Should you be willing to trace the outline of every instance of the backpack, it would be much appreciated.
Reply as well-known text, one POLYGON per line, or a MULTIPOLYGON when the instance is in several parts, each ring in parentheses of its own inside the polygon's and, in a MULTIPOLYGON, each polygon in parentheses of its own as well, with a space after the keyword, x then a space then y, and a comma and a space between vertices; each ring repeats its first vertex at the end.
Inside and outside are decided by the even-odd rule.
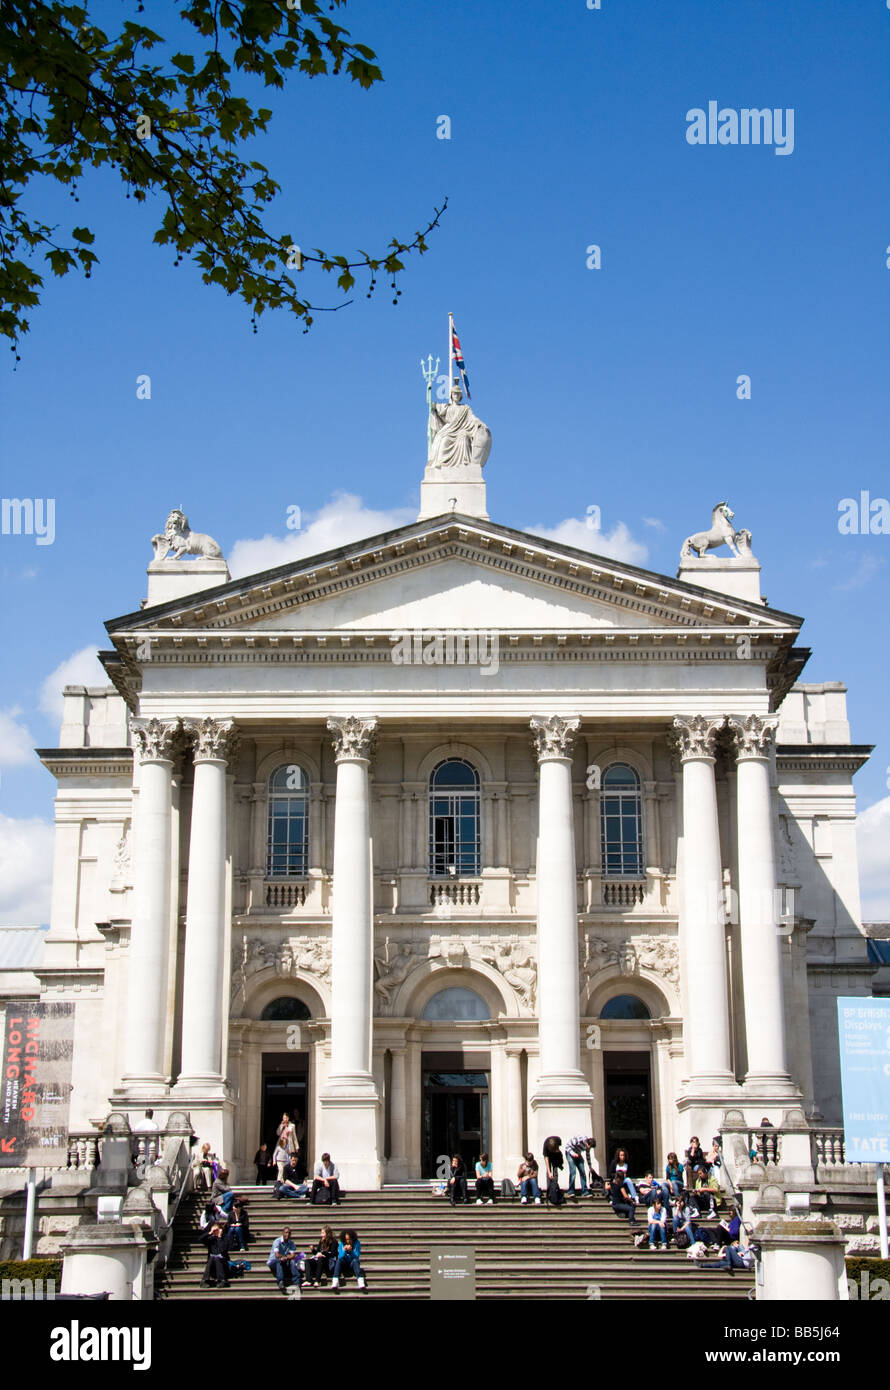
POLYGON ((515 1185, 511 1179, 506 1177, 502 1180, 501 1187, 501 1193, 503 1197, 516 1197, 516 1189, 515 1185))
POLYGON ((689 1234, 684 1231, 680 1231, 675 1238, 675 1244, 677 1249, 682 1250, 688 1249, 691 1243, 689 1234))

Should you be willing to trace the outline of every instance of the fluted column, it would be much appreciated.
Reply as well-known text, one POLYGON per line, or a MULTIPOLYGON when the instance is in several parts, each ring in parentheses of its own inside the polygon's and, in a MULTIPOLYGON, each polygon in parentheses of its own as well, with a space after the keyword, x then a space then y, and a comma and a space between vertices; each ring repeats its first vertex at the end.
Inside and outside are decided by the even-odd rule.
POLYGON ((728 719, 737 759, 738 883, 740 935, 748 1066, 745 1087, 787 1096, 792 1084, 788 1073, 782 971, 781 938, 779 934, 775 901, 776 875, 770 784, 770 763, 778 716, 750 716, 728 719))
POLYGON ((380 1184, 379 1137, 379 1098, 371 1067, 373 974, 373 919, 369 772, 377 720, 351 717, 329 718, 337 769, 334 834, 332 935, 331 1071, 320 1098, 325 1129, 321 1140, 340 1167, 347 1189, 377 1188, 380 1184))
POLYGON ((123 1089, 133 1095, 154 1094, 169 1084, 164 1065, 171 923, 171 858, 172 780, 179 720, 131 719, 135 753, 140 765, 134 824, 133 881, 134 916, 131 927, 123 1089))
POLYGON ((731 1060, 722 867, 715 777, 716 737, 725 720, 697 715, 673 720, 683 776, 683 875, 679 929, 680 949, 684 957, 687 986, 687 1004, 684 1033, 689 1082, 691 1091, 709 1091, 735 1084, 731 1060))
POLYGON ((189 851, 183 990, 181 1069, 176 1089, 194 1095, 220 1095, 223 1089, 224 1071, 222 1055, 225 961, 228 940, 225 883, 227 847, 227 768, 235 741, 233 720, 208 718, 184 722, 184 730, 194 741, 194 776, 189 851))
POLYGON ((533 1111, 545 1111, 550 1133, 590 1133, 592 1096, 580 1066, 579 959, 576 868, 573 819, 572 746, 579 719, 554 716, 531 719, 533 746, 539 763, 539 812, 537 882, 538 1025, 539 1029, 540 1072, 532 1104, 533 1111))

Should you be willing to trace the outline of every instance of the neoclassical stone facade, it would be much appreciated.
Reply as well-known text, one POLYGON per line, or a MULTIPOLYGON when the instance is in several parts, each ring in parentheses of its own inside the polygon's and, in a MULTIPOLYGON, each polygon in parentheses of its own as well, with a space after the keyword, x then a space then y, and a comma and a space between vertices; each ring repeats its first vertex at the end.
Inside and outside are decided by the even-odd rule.
POLYGON ((616 1141, 657 1163, 695 1132, 710 1137, 730 1109, 753 1124, 795 1108, 837 1122, 840 1092, 830 1010, 836 994, 868 994, 871 974, 859 913, 852 778, 869 749, 850 743, 843 686, 800 683, 808 651, 795 646, 802 619, 764 604, 750 545, 727 561, 685 554, 678 578, 668 578, 489 522, 482 482, 474 513, 449 513, 235 582, 216 555, 152 561, 147 605, 108 623, 107 689, 68 688, 60 746, 40 753, 59 783, 52 925, 39 978, 44 992, 77 1002, 72 1127, 83 1130, 113 1109, 189 1112, 196 1129, 243 1174, 283 1109, 299 1110, 307 1157, 329 1148, 353 1188, 434 1175, 443 1151, 488 1149, 500 1176, 548 1134, 595 1133, 601 1162, 616 1141))

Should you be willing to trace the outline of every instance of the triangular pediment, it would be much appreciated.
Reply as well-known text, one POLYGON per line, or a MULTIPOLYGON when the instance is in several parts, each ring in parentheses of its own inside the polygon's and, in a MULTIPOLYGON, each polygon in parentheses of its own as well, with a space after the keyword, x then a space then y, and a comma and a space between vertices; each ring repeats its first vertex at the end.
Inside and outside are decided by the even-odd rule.
POLYGON ((427 520, 139 612, 108 623, 109 632, 151 629, 281 633, 453 628, 501 629, 522 632, 666 631, 736 625, 777 632, 799 627, 800 619, 620 562, 479 519, 451 515, 427 520))

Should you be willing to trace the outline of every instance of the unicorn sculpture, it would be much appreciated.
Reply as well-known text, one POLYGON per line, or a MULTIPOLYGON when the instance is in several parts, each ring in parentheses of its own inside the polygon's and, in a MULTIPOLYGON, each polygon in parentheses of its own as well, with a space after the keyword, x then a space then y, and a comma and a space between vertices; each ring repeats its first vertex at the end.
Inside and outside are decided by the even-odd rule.
POLYGON ((699 558, 704 558, 708 550, 719 548, 723 544, 727 544, 734 557, 741 558, 751 556, 751 533, 746 530, 736 531, 733 525, 734 514, 725 500, 715 505, 712 511, 711 528, 686 538, 681 549, 681 560, 691 558, 694 552, 699 558))

